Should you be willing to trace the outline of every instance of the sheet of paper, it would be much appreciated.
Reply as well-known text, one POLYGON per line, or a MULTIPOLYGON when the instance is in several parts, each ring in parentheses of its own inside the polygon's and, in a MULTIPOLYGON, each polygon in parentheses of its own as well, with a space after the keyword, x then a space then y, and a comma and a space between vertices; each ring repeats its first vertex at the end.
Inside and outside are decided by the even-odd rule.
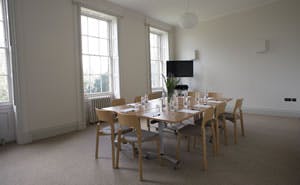
POLYGON ((125 113, 130 112, 134 112, 138 110, 134 108, 126 108, 128 109, 124 109, 119 112, 125 113))
POLYGON ((205 108, 210 108, 212 106, 208 105, 201 104, 198 104, 194 105, 194 107, 205 108))
POLYGON ((208 100, 208 103, 222 103, 222 101, 210 100, 208 100))
POLYGON ((157 117, 161 115, 161 113, 159 112, 154 113, 156 112, 153 113, 153 112, 150 113, 145 113, 144 115, 148 117, 157 117))
POLYGON ((195 114, 200 112, 201 111, 187 109, 181 109, 177 111, 179 112, 190 113, 195 114))

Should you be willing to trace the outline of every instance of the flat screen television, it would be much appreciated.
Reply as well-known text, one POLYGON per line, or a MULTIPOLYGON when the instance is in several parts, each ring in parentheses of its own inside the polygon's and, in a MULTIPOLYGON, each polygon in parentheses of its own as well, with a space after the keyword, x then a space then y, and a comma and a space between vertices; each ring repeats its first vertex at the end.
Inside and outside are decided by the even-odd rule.
POLYGON ((171 75, 175 77, 193 77, 193 60, 174 60, 170 61, 167 61, 167 75, 169 76, 171 75))

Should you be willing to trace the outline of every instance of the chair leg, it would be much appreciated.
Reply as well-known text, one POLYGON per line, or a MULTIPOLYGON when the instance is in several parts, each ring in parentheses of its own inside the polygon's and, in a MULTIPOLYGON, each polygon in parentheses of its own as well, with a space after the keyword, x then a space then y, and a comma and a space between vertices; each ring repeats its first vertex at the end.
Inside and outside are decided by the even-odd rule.
POLYGON ((213 123, 211 126, 212 138, 213 148, 213 152, 215 156, 217 153, 217 148, 216 137, 215 130, 215 126, 213 123))
POLYGON ((226 121, 224 118, 222 122, 223 123, 224 135, 224 145, 228 145, 228 133, 227 128, 226 121))
POLYGON ((206 170, 207 170, 207 161, 206 146, 206 137, 205 128, 202 128, 202 148, 203 162, 203 169, 206 170))
POLYGON ((236 120, 233 122, 234 126, 234 144, 237 144, 237 136, 238 138, 237 129, 237 125, 236 120))
POLYGON ((187 152, 190 152, 190 136, 187 136, 187 152))
POLYGON ((178 133, 177 138, 177 143, 176 156, 176 160, 178 160, 179 162, 180 158, 180 149, 181 135, 182 134, 178 133))
POLYGON ((159 137, 156 141, 157 147, 157 155, 159 156, 157 156, 159 160, 160 165, 162 165, 161 155, 160 150, 160 141, 159 137))
POLYGON ((113 133, 111 136, 111 144, 112 150, 111 148, 112 156, 112 167, 115 168, 115 151, 114 140, 115 138, 113 133))
POLYGON ((219 131, 219 120, 216 120, 215 124, 215 128, 216 140, 216 152, 218 155, 220 142, 219 131))
POLYGON ((143 180, 143 176, 142 161, 142 150, 141 146, 142 148, 141 144, 141 140, 139 138, 138 143, 138 147, 139 155, 138 153, 139 163, 139 176, 141 182, 143 180))
POLYGON ((150 130, 150 121, 151 120, 147 119, 147 126, 149 132, 150 130))
POLYGON ((99 145, 99 137, 100 137, 98 132, 98 128, 97 130, 96 137, 96 144, 95 155, 95 159, 98 159, 98 155, 99 145))
POLYGON ((245 136, 244 127, 243 114, 241 110, 240 112, 240 118, 241 126, 242 136, 245 136))
POLYGON ((118 133, 118 143, 117 150, 117 154, 116 159, 117 157, 116 162, 116 166, 114 167, 119 168, 119 155, 121 148, 121 135, 122 134, 118 133))
POLYGON ((194 150, 196 148, 197 136, 194 136, 193 147, 194 150))
POLYGON ((135 156, 135 143, 133 142, 131 143, 132 147, 133 158, 135 158, 136 154, 135 156))

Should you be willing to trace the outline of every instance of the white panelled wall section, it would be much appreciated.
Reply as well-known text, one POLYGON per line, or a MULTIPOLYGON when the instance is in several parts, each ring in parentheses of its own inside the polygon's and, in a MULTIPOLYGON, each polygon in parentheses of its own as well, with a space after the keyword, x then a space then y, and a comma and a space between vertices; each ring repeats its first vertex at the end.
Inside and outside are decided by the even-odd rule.
POLYGON ((195 74, 190 86, 194 89, 222 92, 224 96, 236 98, 240 97, 244 98, 244 108, 245 112, 275 115, 300 117, 300 88, 299 84, 300 74, 300 38, 299 34, 300 28, 300 1, 296 0, 282 0, 256 8, 226 16, 213 20, 202 22, 193 29, 188 30, 176 28, 176 59, 185 59, 190 56, 191 51, 199 50, 200 56, 199 60, 195 62, 194 69, 195 74), (257 42, 263 40, 269 40, 269 46, 267 52, 261 53, 261 47, 265 47, 264 42, 257 42), (285 97, 290 98, 296 98, 297 102, 284 102, 285 97))

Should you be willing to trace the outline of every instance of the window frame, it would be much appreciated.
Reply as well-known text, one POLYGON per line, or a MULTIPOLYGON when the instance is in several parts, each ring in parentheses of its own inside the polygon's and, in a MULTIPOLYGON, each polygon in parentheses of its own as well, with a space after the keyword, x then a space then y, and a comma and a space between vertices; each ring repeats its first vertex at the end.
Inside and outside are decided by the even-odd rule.
MULTIPOLYGON (((111 19, 100 16, 93 15, 85 12, 81 10, 80 13, 80 38, 81 44, 82 42, 82 36, 92 37, 94 36, 87 35, 83 35, 82 33, 81 24, 82 26, 81 20, 81 16, 84 16, 93 18, 99 20, 104 21, 108 23, 108 49, 109 67, 110 65, 109 74, 110 81, 109 86, 110 92, 106 92, 88 93, 88 94, 84 92, 84 86, 82 86, 83 93, 84 97, 89 98, 101 96, 108 96, 106 95, 113 96, 114 94, 114 85, 113 60, 112 43, 113 45, 112 30, 113 28, 111 19)), ((108 56, 100 55, 88 54, 84 54, 82 50, 82 44, 81 45, 81 65, 83 65, 82 63, 83 59, 83 55, 90 56, 97 56, 102 57, 106 57, 108 56)), ((84 77, 83 68, 82 71, 82 82, 84 81, 84 77)), ((105 39, 103 38, 97 37, 93 37, 99 39, 105 39)), ((99 12, 94 10, 88 9, 95 12, 99 12)), ((87 9, 87 8, 82 7, 82 8, 87 9)), ((98 13, 101 14, 101 12, 98 13)))
POLYGON ((0 102, 0 106, 4 106, 11 105, 13 102, 13 96, 12 73, 11 54, 11 46, 10 39, 9 28, 8 11, 7 0, 0 0, 2 3, 2 14, 3 20, 4 38, 4 47, 0 47, 0 49, 4 49, 5 51, 6 58, 7 74, 5 75, 0 75, 2 76, 6 76, 7 80, 8 92, 8 101, 2 102, 0 102))
POLYGON ((169 58, 169 51, 167 53, 166 50, 169 50, 169 40, 168 37, 169 37, 168 32, 154 27, 150 27, 149 36, 149 45, 150 61, 150 87, 152 92, 155 92, 164 90, 165 86, 162 76, 160 74, 160 78, 161 82, 160 82, 162 86, 158 87, 153 87, 152 84, 152 61, 159 62, 162 73, 163 74, 166 76, 166 60, 170 59, 169 58), (159 46, 156 48, 159 48, 159 57, 158 61, 157 59, 153 60, 151 57, 151 51, 153 47, 151 47, 151 42, 150 35, 153 34, 160 36, 159 37, 159 46), (168 43, 166 48, 164 48, 164 42, 168 43), (165 37, 167 38, 164 38, 165 37))

